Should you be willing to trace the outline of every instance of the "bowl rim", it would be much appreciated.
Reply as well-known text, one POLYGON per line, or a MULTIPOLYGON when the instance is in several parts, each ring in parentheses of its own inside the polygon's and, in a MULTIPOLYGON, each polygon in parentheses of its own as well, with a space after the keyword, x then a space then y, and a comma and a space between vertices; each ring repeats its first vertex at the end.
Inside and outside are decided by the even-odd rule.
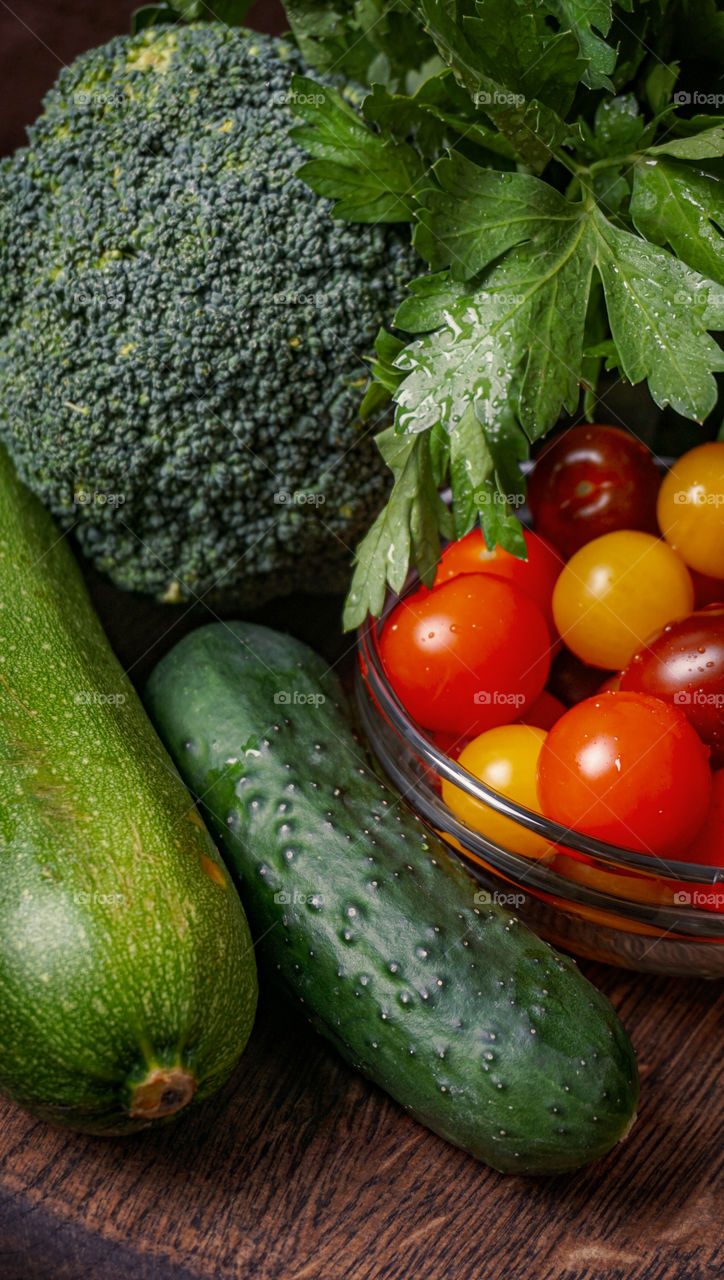
MULTIPOLYGON (((368 616, 357 632, 357 645, 363 680, 383 714, 397 734, 423 763, 477 801, 549 840, 551 844, 582 853, 611 869, 645 873, 649 877, 664 877, 707 888, 724 884, 724 866, 709 866, 665 858, 660 855, 641 853, 601 841, 525 808, 482 783, 439 748, 412 719, 393 690, 385 672, 379 646, 379 633, 391 610, 420 584, 417 573, 412 570, 399 594, 388 590, 379 619, 368 616)), ((441 798, 440 803, 473 839, 494 850, 497 846, 457 818, 441 798)), ((529 864, 532 860, 509 850, 500 850, 529 864)))

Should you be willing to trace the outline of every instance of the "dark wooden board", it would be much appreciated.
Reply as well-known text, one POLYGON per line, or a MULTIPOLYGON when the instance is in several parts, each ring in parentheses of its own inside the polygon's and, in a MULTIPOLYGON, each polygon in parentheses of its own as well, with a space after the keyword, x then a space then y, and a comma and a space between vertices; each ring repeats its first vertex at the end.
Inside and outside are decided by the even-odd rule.
POLYGON ((166 1129, 123 1140, 92 1139, 48 1128, 7 1103, 0 1104, 0 1274, 6 1280, 247 1280, 531 1280, 674 1280, 708 1280, 724 1273, 721 1203, 723 1180, 721 1060, 724 989, 718 984, 635 976, 611 969, 586 969, 613 999, 632 1033, 639 1054, 643 1089, 640 1117, 628 1140, 606 1159, 580 1173, 548 1181, 504 1177, 474 1162, 409 1119, 397 1105, 348 1069, 314 1032, 272 994, 263 991, 259 1021, 235 1076, 217 1099, 166 1129))

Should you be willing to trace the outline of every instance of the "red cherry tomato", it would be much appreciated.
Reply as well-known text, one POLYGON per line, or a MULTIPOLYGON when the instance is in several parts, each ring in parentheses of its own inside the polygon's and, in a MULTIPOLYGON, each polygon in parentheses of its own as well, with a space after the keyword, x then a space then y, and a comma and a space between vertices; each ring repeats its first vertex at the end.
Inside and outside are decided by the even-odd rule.
MULTIPOLYGON (((724 866, 724 768, 713 773, 711 803, 703 826, 691 844, 678 853, 679 860, 695 863, 705 866, 724 866)), ((715 887, 723 907, 724 905, 724 883, 715 887)), ((681 889, 690 889, 690 885, 682 885, 681 889)))
POLYGON ((711 752, 712 768, 724 767, 724 605, 713 605, 666 626, 635 654, 621 676, 621 689, 651 694, 675 705, 685 714, 711 752))
POLYGON ((658 500, 658 520, 661 531, 669 544, 677 550, 687 565, 704 575, 724 579, 724 442, 711 442, 696 447, 678 459, 663 481, 658 500))
POLYGON ((632 529, 657 534, 656 503, 661 480, 652 455, 645 445, 627 432, 613 425, 575 426, 555 438, 539 455, 528 482, 528 503, 537 530, 567 559, 587 542, 606 533, 621 529, 632 529))
POLYGON ((397 605, 383 628, 380 644, 381 657, 391 686, 411 716, 425 728, 469 736, 517 719, 543 690, 550 666, 548 630, 539 608, 518 588, 491 574, 461 575, 430 591, 423 587, 397 605))
POLYGON ((439 731, 431 734, 432 739, 440 751, 452 759, 457 760, 460 754, 466 747, 470 740, 469 738, 458 734, 439 731))
POLYGON ((552 606, 553 589, 564 564, 557 551, 542 538, 528 529, 524 531, 527 559, 521 560, 498 545, 494 550, 488 550, 481 529, 475 529, 458 541, 452 542, 444 549, 435 579, 435 586, 460 574, 479 572, 486 572, 502 578, 518 587, 536 603, 547 621, 553 642, 559 642, 553 619, 552 606))
POLYGON ((548 731, 566 711, 565 705, 549 691, 544 689, 539 698, 526 711, 519 719, 519 723, 548 731))
POLYGON ((622 669, 650 635, 672 620, 686 616, 693 608, 693 587, 685 563, 664 541, 642 532, 626 530, 606 534, 583 547, 571 558, 558 578, 553 597, 553 609, 557 627, 566 644, 583 662, 609 670, 622 669))
POLYGON ((597 692, 601 694, 606 692, 617 691, 621 688, 621 677, 620 673, 614 673, 603 682, 597 692))
POLYGON ((703 608, 709 604, 716 603, 724 604, 724 580, 706 576, 689 567, 689 572, 694 586, 695 596, 695 605, 697 609, 703 608))
POLYGON ((548 682, 548 686, 553 695, 568 708, 600 691, 602 673, 600 668, 586 665, 568 649, 564 647, 561 652, 554 657, 548 682))
POLYGON ((706 749, 682 712, 657 698, 630 692, 611 692, 589 699, 568 711, 549 732, 540 757, 538 778, 541 806, 546 815, 565 826, 626 849, 673 857, 690 843, 705 820, 711 792, 711 776, 706 749))

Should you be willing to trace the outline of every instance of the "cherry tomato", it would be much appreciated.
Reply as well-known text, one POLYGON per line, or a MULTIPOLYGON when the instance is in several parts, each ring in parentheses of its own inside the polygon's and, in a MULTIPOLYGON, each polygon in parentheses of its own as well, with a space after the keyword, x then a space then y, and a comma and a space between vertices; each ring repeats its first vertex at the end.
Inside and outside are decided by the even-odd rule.
POLYGON ((687 569, 680 557, 665 542, 646 533, 635 531, 616 531, 594 540, 576 552, 561 574, 554 590, 553 607, 556 625, 567 646, 584 662, 608 670, 622 669, 650 635, 669 622, 687 615, 693 608, 693 586, 687 569))
POLYGON ((539 697, 526 711, 519 719, 519 723, 548 731, 565 712, 566 707, 560 700, 547 690, 544 689, 539 697))
MULTIPOLYGON (((553 870, 589 888, 624 900, 661 905, 674 905, 675 895, 682 887, 682 883, 622 867, 611 868, 602 863, 574 851, 564 851, 561 847, 551 863, 553 870)), ((630 926, 625 917, 620 919, 620 928, 625 929, 630 926)))
POLYGON ((541 751, 538 775, 539 796, 544 813, 561 824, 630 850, 674 857, 690 843, 705 820, 711 792, 711 776, 706 749, 682 712, 657 698, 630 692, 610 692, 590 699, 569 710, 550 731, 541 751))
MULTIPOLYGON (((485 732, 470 742, 459 757, 459 764, 477 779, 509 799, 535 812, 540 812, 537 790, 537 764, 546 735, 540 728, 517 724, 498 727, 485 732)), ((469 826, 505 849, 536 859, 552 857, 556 849, 548 840, 514 820, 506 817, 468 795, 454 784, 442 779, 442 798, 454 814, 469 826)))
POLYGON ((724 580, 706 576, 689 567, 689 571, 694 586, 695 596, 695 603, 697 610, 709 604, 716 603, 724 604, 724 580))
POLYGON ((711 764, 715 769, 724 766, 724 605, 712 605, 676 622, 669 624, 636 653, 622 675, 620 688, 650 694, 677 705, 689 720, 711 752, 711 764))
POLYGON ((665 477, 660 490, 657 509, 659 525, 667 542, 677 550, 685 562, 700 573, 715 578, 724 578, 724 442, 712 442, 697 447, 684 454, 674 465, 665 477))
POLYGON ((446 755, 453 760, 457 760, 461 752, 468 744, 470 739, 461 735, 442 731, 439 731, 432 734, 431 736, 436 746, 446 755))
POLYGON ((656 503, 661 480, 652 455, 646 446, 621 428, 605 425, 583 425, 568 429, 552 441, 538 457, 528 483, 528 503, 537 530, 567 559, 590 540, 619 529, 633 529, 657 534, 656 503))
MULTIPOLYGON (((711 802, 705 821, 694 841, 678 854, 679 860, 695 863, 705 866, 724 866, 724 768, 713 774, 711 802)), ((720 909, 724 908, 724 883, 715 887, 721 903, 720 909)), ((690 889, 691 885, 682 885, 681 889, 690 889)))
POLYGON ((603 693, 613 691, 618 691, 621 687, 621 677, 620 673, 614 673, 603 682, 597 692, 602 694, 603 693))
POLYGON ((602 671, 597 667, 589 666, 581 661, 569 649, 564 647, 561 652, 554 657, 548 682, 548 686, 553 695, 561 701, 566 707, 571 706, 600 691, 602 671))
POLYGON ((381 657, 391 686, 411 716, 426 728, 467 736, 518 718, 543 690, 550 666, 548 630, 539 608, 518 588, 493 575, 477 573, 459 576, 430 591, 423 587, 397 605, 383 628, 380 644, 381 657))
POLYGON ((558 642, 552 611, 552 595, 556 580, 563 567, 563 562, 557 551, 542 538, 529 530, 524 531, 527 559, 521 560, 499 546, 488 551, 481 529, 475 529, 458 541, 451 543, 444 549, 435 579, 435 586, 462 573, 487 572, 505 579, 525 592, 538 606, 547 622, 554 642, 558 642))

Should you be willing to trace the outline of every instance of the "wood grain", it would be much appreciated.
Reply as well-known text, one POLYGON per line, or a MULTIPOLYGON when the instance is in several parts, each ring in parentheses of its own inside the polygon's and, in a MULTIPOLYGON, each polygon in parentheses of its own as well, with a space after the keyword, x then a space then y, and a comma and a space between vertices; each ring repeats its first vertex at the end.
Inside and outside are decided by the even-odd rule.
POLYGON ((104 1280, 310 1280, 450 1280, 559 1280, 707 1280, 724 1272, 720 1202, 723 1186, 721 1059, 724 988, 719 984, 645 977, 587 965, 586 972, 610 995, 631 1032, 639 1054, 643 1094, 639 1118, 628 1140, 606 1159, 582 1172, 548 1181, 505 1177, 478 1164, 411 1121, 398 1106, 354 1073, 274 994, 263 990, 259 1021, 234 1078, 218 1098, 170 1127, 127 1140, 98 1140, 51 1129, 0 1102, 0 1275, 3 1280, 76 1280, 99 1276, 104 1280))

